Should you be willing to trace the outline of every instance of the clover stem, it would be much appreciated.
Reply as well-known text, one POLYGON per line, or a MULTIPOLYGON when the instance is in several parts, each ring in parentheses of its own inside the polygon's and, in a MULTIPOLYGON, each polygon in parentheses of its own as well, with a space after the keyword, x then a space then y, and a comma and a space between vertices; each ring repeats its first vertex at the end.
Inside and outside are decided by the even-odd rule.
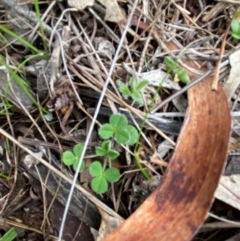
POLYGON ((142 173, 147 180, 150 180, 150 176, 149 175, 143 167, 141 163, 140 164, 140 159, 139 154, 142 148, 141 147, 135 152, 134 150, 134 154, 135 160, 139 169, 140 169, 142 173))
POLYGON ((107 158, 104 158, 103 167, 103 173, 105 171, 107 163, 108 162, 107 158))

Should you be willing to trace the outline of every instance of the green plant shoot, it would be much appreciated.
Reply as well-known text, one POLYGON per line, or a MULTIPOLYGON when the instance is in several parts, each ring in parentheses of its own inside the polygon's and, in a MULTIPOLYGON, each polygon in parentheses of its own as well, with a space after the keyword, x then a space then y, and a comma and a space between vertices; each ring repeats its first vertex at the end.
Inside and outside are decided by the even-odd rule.
POLYGON ((144 103, 144 99, 142 95, 141 96, 141 91, 148 85, 148 81, 144 80, 142 80, 138 83, 136 78, 132 77, 129 82, 129 84, 126 84, 121 81, 122 80, 117 80, 117 84, 119 88, 119 90, 122 94, 125 99, 129 98, 130 97, 135 101, 140 104, 142 104, 144 103))
MULTIPOLYGON (((72 166, 75 172, 76 170, 77 172, 77 168, 79 161, 81 155, 83 150, 83 145, 79 144, 78 144, 74 146, 73 151, 65 151, 63 154, 62 159, 63 163, 67 166, 72 166)), ((83 161, 80 168, 79 172, 82 172, 84 170, 85 166, 85 162, 83 161)))
POLYGON ((233 19, 231 23, 232 37, 237 40, 239 40, 240 38, 240 24, 239 20, 235 19, 233 19))
POLYGON ((104 139, 114 138, 118 144, 125 144, 132 145, 136 143, 138 138, 138 132, 135 127, 131 126, 133 125, 128 125, 128 122, 127 117, 121 114, 112 114, 110 118, 109 123, 102 125, 99 130, 99 135, 104 139))
POLYGON ((188 75, 184 69, 180 67, 180 65, 175 61, 169 57, 165 57, 164 60, 165 63, 168 67, 169 68, 174 72, 175 75, 176 73, 179 79, 182 83, 186 84, 188 83, 190 79, 188 75))
POLYGON ((99 161, 94 161, 90 166, 89 170, 90 174, 93 178, 91 182, 91 187, 96 193, 101 194, 106 192, 108 188, 108 182, 113 183, 117 182, 120 178, 120 174, 119 170, 113 167, 112 167, 105 169, 99 161))
POLYGON ((119 156, 119 152, 117 151, 112 149, 112 145, 111 141, 107 140, 108 141, 104 141, 101 145, 102 146, 97 146, 95 149, 96 154, 101 157, 104 156, 106 156, 108 159, 113 160, 115 159, 119 156))

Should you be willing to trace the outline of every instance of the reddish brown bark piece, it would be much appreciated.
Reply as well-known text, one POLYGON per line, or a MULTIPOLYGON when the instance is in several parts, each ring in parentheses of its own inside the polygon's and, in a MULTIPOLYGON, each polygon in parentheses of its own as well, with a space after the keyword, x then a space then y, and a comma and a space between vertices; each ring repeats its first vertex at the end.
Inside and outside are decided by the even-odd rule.
MULTIPOLYGON (((225 162, 230 134, 230 113, 227 100, 223 90, 220 85, 215 93, 211 89, 212 77, 208 77, 202 82, 191 88, 188 93, 189 106, 181 132, 179 136, 174 155, 165 174, 164 180, 153 194, 116 230, 103 240, 106 241, 144 241, 148 240, 155 241, 188 241, 193 237, 202 224, 209 209, 225 162)), ((165 43, 171 51, 176 47, 171 43, 165 43)), ((188 63, 189 66, 193 66, 193 63, 188 63)), ((191 80, 195 77, 192 73, 191 80)))

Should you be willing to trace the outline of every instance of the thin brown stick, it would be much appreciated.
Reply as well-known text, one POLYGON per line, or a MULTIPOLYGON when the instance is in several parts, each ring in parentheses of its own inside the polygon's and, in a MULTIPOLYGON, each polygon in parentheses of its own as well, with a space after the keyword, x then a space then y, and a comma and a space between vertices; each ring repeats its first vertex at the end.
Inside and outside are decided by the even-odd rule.
POLYGON ((217 64, 213 80, 212 85, 212 90, 216 91, 218 88, 218 83, 220 70, 222 59, 224 52, 226 44, 226 39, 228 35, 230 28, 230 24, 229 24, 225 32, 222 42, 219 56, 219 60, 217 64))

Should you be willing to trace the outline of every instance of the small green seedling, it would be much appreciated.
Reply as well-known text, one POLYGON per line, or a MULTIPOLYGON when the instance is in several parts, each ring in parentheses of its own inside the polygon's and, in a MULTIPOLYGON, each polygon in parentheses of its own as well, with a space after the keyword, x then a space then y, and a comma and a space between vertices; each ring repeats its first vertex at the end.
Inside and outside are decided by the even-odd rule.
POLYGON ((235 19, 233 19, 231 23, 232 37, 237 40, 239 40, 240 38, 240 24, 239 20, 235 19))
POLYGON ((119 170, 113 167, 108 168, 104 168, 100 162, 98 161, 94 161, 90 166, 89 171, 91 175, 93 178, 91 182, 91 187, 96 193, 101 194, 106 192, 108 188, 108 182, 113 183, 117 182, 120 178, 120 174, 119 170))
POLYGON ((10 241, 14 240, 17 236, 17 233, 14 227, 13 227, 7 231, 3 236, 3 237, 0 238, 0 241, 10 241))
POLYGON ((138 83, 136 79, 137 78, 131 77, 129 84, 126 84, 121 81, 122 80, 117 80, 117 84, 119 88, 119 90, 122 94, 125 99, 129 98, 130 97, 135 101, 140 104, 142 104, 144 103, 144 99, 142 95, 141 96, 141 91, 148 85, 148 81, 144 80, 142 80, 138 83))
MULTIPOLYGON (((119 170, 113 167, 107 168, 107 163, 115 159, 120 155, 118 151, 114 150, 112 145, 114 140, 119 144, 125 144, 132 145, 136 143, 138 139, 138 133, 137 129, 133 126, 128 124, 128 121, 125 115, 119 114, 113 114, 110 118, 109 123, 102 125, 99 130, 99 134, 105 141, 102 142, 101 146, 96 146, 95 151, 97 156, 104 157, 103 164, 99 161, 95 161, 90 165, 89 170, 90 174, 93 178, 91 182, 91 186, 92 190, 99 194, 105 193, 107 191, 109 183, 113 183, 117 182, 120 178, 120 174, 119 170)), ((83 145, 78 144, 74 146, 73 151, 65 151, 62 157, 63 163, 67 166, 72 166, 75 171, 76 171, 79 161, 81 155, 83 150, 83 145)), ((79 171, 83 171, 85 167, 85 162, 83 162, 79 171)))
POLYGON ((168 67, 172 71, 177 75, 179 79, 182 83, 186 84, 188 83, 190 79, 188 75, 184 69, 180 67, 180 65, 175 61, 169 57, 165 57, 164 60, 165 63, 168 67))
POLYGON ((118 144, 125 144, 132 145, 136 143, 138 139, 138 132, 135 127, 131 126, 133 125, 128 125, 128 122, 127 117, 121 114, 112 114, 110 118, 109 123, 102 125, 99 130, 99 135, 104 139, 114 138, 118 144))
MULTIPOLYGON (((69 151, 65 151, 63 154, 62 158, 63 162, 66 166, 72 166, 75 172, 76 170, 77 172, 77 168, 79 161, 81 155, 83 150, 83 145, 79 144, 78 144, 74 146, 73 151, 74 152, 69 151)), ((85 166, 85 162, 83 161, 80 168, 79 172, 82 172, 84 170, 85 166)))
POLYGON ((232 37, 237 40, 239 40, 240 38, 240 10, 237 10, 235 17, 232 21, 231 23, 232 37))
POLYGON ((101 157, 104 156, 105 156, 109 159, 112 160, 116 159, 119 155, 119 152, 115 150, 112 149, 112 145, 111 141, 107 140, 108 141, 104 141, 101 145, 102 146, 97 146, 95 149, 97 155, 101 157))

